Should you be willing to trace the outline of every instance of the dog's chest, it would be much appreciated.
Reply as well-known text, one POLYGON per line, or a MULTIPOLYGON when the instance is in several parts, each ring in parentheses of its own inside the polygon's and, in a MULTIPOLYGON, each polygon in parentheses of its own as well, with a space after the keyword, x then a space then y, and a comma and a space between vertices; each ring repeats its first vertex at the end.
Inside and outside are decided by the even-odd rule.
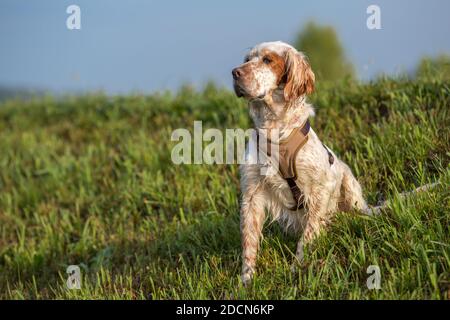
POLYGON ((276 173, 276 174, 264 176, 262 181, 269 193, 273 200, 278 202, 287 208, 291 208, 295 203, 291 190, 285 179, 281 177, 280 173, 276 173))

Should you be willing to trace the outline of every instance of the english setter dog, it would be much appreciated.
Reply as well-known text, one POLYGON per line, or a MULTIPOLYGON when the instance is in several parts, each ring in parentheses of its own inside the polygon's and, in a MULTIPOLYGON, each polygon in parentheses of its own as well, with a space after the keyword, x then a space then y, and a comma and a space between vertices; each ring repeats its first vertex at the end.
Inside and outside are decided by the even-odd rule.
POLYGON ((337 211, 346 211, 357 210, 368 213, 370 212, 362 195, 361 187, 346 164, 337 158, 335 154, 321 142, 314 130, 310 128, 308 118, 314 115, 314 110, 306 100, 306 96, 314 91, 315 76, 305 56, 290 45, 282 42, 266 42, 255 46, 246 56, 243 64, 232 70, 234 89, 238 97, 244 97, 248 102, 251 117, 257 131, 278 129, 280 147, 285 140, 285 153, 281 154, 277 174, 263 176, 260 163, 250 164, 246 163, 241 165, 241 188, 243 193, 240 213, 242 245, 242 280, 245 285, 250 282, 255 271, 256 259, 266 212, 270 212, 274 220, 278 221, 287 229, 303 232, 297 245, 296 256, 299 262, 303 259, 303 246, 313 239, 337 211))

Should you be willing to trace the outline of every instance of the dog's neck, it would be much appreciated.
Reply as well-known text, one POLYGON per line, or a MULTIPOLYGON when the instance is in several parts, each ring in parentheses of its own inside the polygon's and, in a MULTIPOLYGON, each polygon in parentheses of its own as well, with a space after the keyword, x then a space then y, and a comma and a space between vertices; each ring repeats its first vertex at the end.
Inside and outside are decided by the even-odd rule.
POLYGON ((279 130, 280 138, 289 135, 292 130, 304 124, 309 117, 315 115, 312 106, 306 102, 306 97, 302 96, 295 100, 287 102, 284 98, 283 90, 277 89, 270 95, 266 95, 264 99, 258 99, 250 100, 249 103, 250 115, 256 128, 261 129, 270 130, 275 129, 279 130))

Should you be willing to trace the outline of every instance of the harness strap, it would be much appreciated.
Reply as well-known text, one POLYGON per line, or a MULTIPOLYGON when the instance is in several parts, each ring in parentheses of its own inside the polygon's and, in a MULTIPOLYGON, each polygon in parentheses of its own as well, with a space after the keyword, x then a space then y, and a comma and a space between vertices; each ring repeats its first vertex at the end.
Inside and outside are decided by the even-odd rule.
POLYGON ((294 178, 287 178, 285 179, 288 184, 295 202, 296 202, 296 206, 295 204, 294 206, 289 208, 289 210, 294 211, 299 210, 304 208, 304 198, 303 194, 299 188, 294 178))
MULTIPOLYGON (((292 207, 288 210, 296 211, 304 208, 304 196, 296 182, 297 176, 295 161, 298 151, 304 146, 308 140, 308 134, 310 130, 309 118, 302 127, 294 129, 288 138, 278 143, 279 149, 278 170, 282 178, 286 180, 296 204, 292 207)), ((334 157, 328 148, 323 143, 323 146, 327 152, 330 166, 334 163, 334 157)), ((267 146, 263 147, 268 156, 271 156, 271 146, 272 142, 267 138, 267 146)), ((260 146, 259 141, 259 134, 258 132, 257 139, 258 150, 260 146)))
MULTIPOLYGON (((304 196, 297 184, 295 178, 285 178, 288 184, 294 199, 296 203, 294 206, 289 208, 289 210, 294 211, 299 210, 304 208, 304 196)), ((334 157, 333 155, 327 147, 323 144, 324 147, 328 154, 328 158, 330 166, 333 165, 334 161, 334 157)))

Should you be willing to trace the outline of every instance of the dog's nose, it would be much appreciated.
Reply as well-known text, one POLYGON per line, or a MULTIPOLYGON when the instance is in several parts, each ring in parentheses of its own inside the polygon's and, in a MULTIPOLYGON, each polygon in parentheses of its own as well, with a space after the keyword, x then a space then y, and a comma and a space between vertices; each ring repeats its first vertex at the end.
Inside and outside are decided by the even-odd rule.
POLYGON ((234 68, 232 71, 233 79, 235 80, 239 79, 242 75, 242 70, 239 68, 234 68))

